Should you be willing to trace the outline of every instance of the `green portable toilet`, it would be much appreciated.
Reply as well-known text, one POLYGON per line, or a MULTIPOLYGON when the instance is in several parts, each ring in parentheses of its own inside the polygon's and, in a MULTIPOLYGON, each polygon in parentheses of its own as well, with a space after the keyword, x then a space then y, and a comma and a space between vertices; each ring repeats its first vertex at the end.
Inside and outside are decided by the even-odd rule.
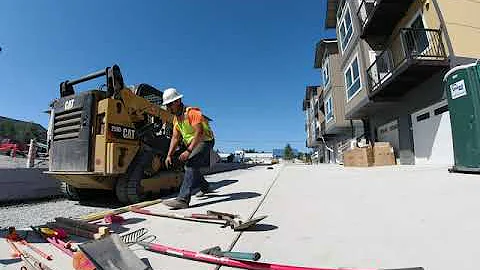
POLYGON ((477 60, 477 63, 460 66, 453 68, 445 75, 444 79, 445 91, 447 95, 452 131, 455 164, 450 171, 463 172, 473 172, 480 173, 480 64, 477 60))

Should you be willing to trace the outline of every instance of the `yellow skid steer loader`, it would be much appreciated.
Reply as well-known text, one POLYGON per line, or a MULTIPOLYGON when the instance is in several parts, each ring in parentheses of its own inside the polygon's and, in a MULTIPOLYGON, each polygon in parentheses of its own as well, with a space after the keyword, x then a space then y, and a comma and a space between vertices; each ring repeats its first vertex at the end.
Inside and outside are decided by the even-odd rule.
POLYGON ((182 164, 177 164, 167 169, 164 164, 173 130, 173 116, 162 105, 162 92, 147 84, 140 84, 133 87, 125 87, 119 66, 113 66, 75 80, 62 82, 60 86, 60 98, 53 101, 51 105, 48 133, 49 157, 49 174, 62 181, 62 189, 69 199, 78 200, 88 196, 92 189, 113 190, 121 203, 130 204, 145 200, 156 194, 177 190, 183 178, 182 164), (75 93, 73 86, 100 77, 106 77, 106 83, 99 89, 75 93))

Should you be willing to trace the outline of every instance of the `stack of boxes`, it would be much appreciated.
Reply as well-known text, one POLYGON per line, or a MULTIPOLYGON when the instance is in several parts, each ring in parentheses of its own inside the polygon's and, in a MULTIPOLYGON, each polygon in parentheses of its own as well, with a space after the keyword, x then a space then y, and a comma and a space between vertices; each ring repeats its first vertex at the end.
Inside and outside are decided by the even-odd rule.
POLYGON ((361 147, 356 146, 344 152, 344 166, 353 167, 360 167, 381 166, 394 165, 396 164, 394 152, 393 147, 387 142, 377 142, 373 145, 368 145, 361 147))

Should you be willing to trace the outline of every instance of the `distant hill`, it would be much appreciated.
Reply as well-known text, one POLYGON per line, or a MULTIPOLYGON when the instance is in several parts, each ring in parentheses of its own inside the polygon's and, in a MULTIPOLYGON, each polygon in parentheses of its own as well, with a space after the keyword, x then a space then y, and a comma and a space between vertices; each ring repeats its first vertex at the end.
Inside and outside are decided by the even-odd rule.
POLYGON ((46 141, 47 131, 44 127, 37 123, 32 122, 28 122, 0 116, 0 139, 8 138, 13 140, 19 143, 28 144, 32 138, 36 138, 37 142, 45 143, 46 141))

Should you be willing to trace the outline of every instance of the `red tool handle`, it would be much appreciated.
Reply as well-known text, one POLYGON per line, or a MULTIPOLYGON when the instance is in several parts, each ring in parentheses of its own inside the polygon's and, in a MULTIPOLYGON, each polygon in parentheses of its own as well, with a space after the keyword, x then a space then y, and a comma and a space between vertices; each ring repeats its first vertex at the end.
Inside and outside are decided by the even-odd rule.
POLYGON ((24 240, 21 240, 20 243, 28 247, 38 254, 44 258, 48 260, 53 260, 52 255, 49 255, 45 253, 31 244, 24 240))
POLYGON ((12 257, 17 258, 21 257, 21 251, 17 248, 13 242, 7 239, 6 240, 9 245, 10 245, 12 252, 12 257))
POLYGON ((241 261, 232 259, 225 257, 217 257, 197 252, 190 251, 157 244, 143 242, 139 242, 138 243, 148 250, 161 253, 166 255, 189 259, 204 262, 221 265, 246 269, 259 270, 341 270, 376 270, 378 269, 356 268, 322 268, 302 267, 267 263, 248 261, 241 261))
POLYGON ((73 257, 73 251, 67 248, 66 247, 66 243, 59 239, 52 237, 47 237, 46 240, 53 245, 69 256, 72 257, 73 257))

